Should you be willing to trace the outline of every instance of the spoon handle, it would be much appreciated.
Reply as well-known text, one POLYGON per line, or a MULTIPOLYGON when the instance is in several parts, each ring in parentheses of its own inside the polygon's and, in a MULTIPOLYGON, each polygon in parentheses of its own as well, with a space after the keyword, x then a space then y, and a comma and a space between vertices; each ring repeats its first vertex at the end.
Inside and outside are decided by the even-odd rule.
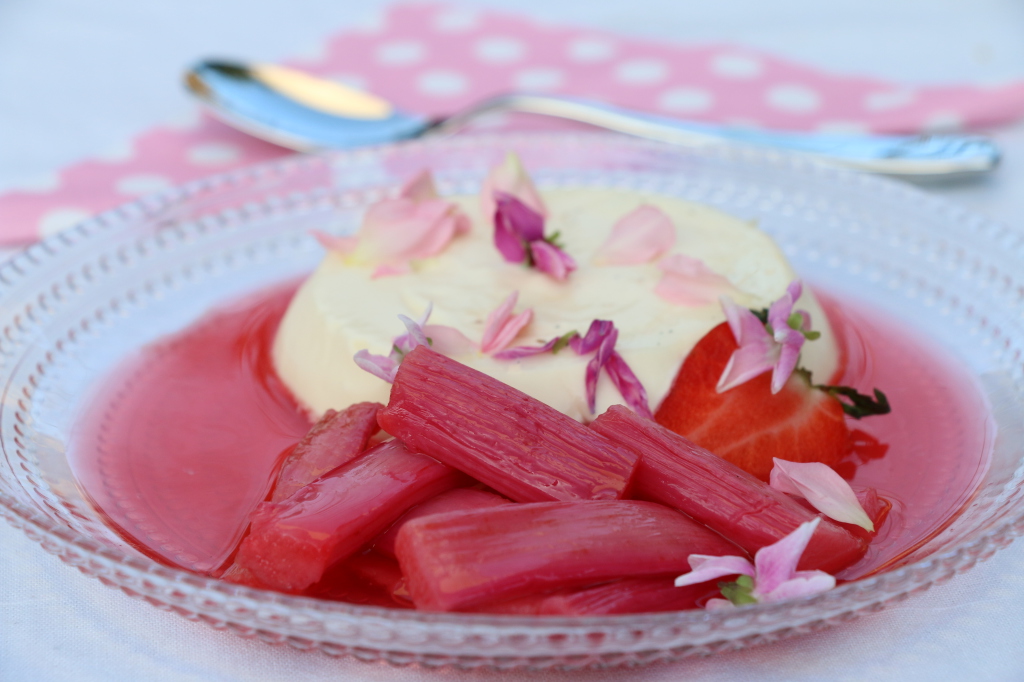
POLYGON ((430 130, 431 134, 453 132, 476 118, 493 113, 512 111, 559 117, 641 137, 688 146, 699 146, 727 142, 789 150, 871 172, 903 176, 941 176, 982 173, 995 169, 1001 156, 994 144, 984 137, 957 135, 889 136, 775 132, 692 122, 638 112, 583 99, 527 94, 510 94, 490 99, 435 124, 430 130))

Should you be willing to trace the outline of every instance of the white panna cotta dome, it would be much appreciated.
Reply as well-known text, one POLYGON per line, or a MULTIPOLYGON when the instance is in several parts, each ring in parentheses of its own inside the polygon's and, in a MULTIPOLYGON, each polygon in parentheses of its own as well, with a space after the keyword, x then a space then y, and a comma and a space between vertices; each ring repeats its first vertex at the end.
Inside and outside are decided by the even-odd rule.
MULTIPOLYGON (((356 366, 352 356, 363 348, 380 355, 388 355, 395 337, 406 331, 396 315, 418 319, 432 302, 434 308, 428 323, 453 327, 478 344, 484 332, 486 317, 514 291, 520 292, 515 312, 533 308, 533 319, 511 345, 538 345, 573 330, 584 333, 594 319, 612 320, 619 331, 616 348, 644 386, 654 411, 669 391, 680 365, 693 346, 725 317, 718 301, 695 307, 676 305, 654 294, 662 273, 654 262, 637 265, 598 265, 594 256, 618 220, 643 204, 653 205, 670 217, 678 236, 671 252, 699 259, 734 285, 733 299, 741 306, 760 310, 784 294, 787 287, 797 276, 773 241, 756 226, 706 206, 669 197, 624 190, 583 188, 546 191, 542 195, 549 211, 545 233, 560 233, 559 241, 579 266, 562 282, 535 269, 504 261, 493 242, 493 225, 480 219, 476 196, 451 198, 472 218, 472 230, 455 238, 438 256, 416 262, 411 273, 373 277, 373 265, 348 265, 342 255, 331 251, 295 295, 281 323, 272 352, 278 374, 301 403, 315 415, 362 401, 388 402, 390 384, 356 366)), ((570 350, 511 361, 497 360, 475 349, 451 356, 538 399, 577 420, 588 421, 612 405, 625 402, 604 372, 598 381, 596 415, 587 408, 584 378, 589 356, 578 356, 570 350)), ((800 363, 817 377, 829 379, 838 367, 838 347, 819 304, 807 287, 795 307, 809 312, 820 339, 804 344, 800 363)))

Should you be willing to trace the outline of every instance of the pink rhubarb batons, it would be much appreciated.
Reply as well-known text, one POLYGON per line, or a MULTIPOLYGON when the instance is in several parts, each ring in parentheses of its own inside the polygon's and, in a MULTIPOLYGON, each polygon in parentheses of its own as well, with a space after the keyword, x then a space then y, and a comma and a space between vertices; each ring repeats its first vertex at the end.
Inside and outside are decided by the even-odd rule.
POLYGON ((554 592, 528 596, 499 603, 488 603, 475 608, 472 612, 521 615, 540 615, 585 616, 676 611, 698 608, 709 599, 721 594, 715 582, 679 587, 674 585, 675 575, 658 577, 626 578, 586 587, 558 590, 554 592))
POLYGON ((456 511, 466 511, 512 504, 509 500, 496 494, 473 488, 458 488, 443 493, 412 508, 374 541, 373 546, 374 550, 389 557, 395 557, 395 544, 398 533, 403 525, 411 520, 425 516, 456 511))
MULTIPOLYGON (((590 427, 615 442, 642 454, 642 461, 637 473, 635 492, 639 497, 656 501, 680 510, 731 540, 751 554, 777 541, 817 515, 792 499, 730 463, 650 420, 641 419, 625 408, 614 406, 591 423, 590 427)), ((801 570, 821 570, 833 574, 857 561, 866 551, 866 542, 823 517, 797 567, 801 570)))
POLYGON ((404 441, 410 449, 430 455, 466 473, 519 503, 564 500, 619 499, 627 495, 639 457, 634 452, 615 445, 594 431, 541 402, 501 382, 420 345, 405 356, 395 378, 388 406, 377 415, 381 428, 404 441))
POLYGON ((395 550, 417 609, 435 611, 465 610, 484 603, 503 601, 534 593, 627 577, 642 577, 689 571, 689 554, 734 554, 740 551, 736 546, 676 511, 655 503, 638 501, 585 501, 506 505, 488 509, 432 515, 410 521, 400 530, 395 550))
POLYGON ((353 405, 339 412, 328 410, 300 441, 292 447, 281 466, 271 500, 277 502, 287 498, 325 473, 358 457, 366 448, 369 439, 379 431, 375 415, 384 406, 378 403, 362 402, 353 405))
POLYGON ((262 503, 253 515, 249 534, 239 548, 235 562, 269 587, 285 591, 299 591, 318 581, 327 567, 351 555, 392 523, 411 506, 468 482, 463 475, 427 456, 410 452, 401 442, 393 440, 378 445, 356 460, 330 472, 282 502, 262 503))

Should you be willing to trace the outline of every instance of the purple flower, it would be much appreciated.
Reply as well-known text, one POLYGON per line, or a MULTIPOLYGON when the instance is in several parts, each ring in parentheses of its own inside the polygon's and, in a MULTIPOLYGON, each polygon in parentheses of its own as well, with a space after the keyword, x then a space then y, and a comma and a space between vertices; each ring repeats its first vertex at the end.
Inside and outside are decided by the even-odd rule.
POLYGON ((534 267, 558 280, 564 280, 577 266, 574 260, 554 243, 554 237, 544 237, 544 217, 512 194, 495 190, 494 195, 496 206, 494 217, 494 244, 506 262, 521 263, 525 262, 530 266, 534 267))
POLYGON ((745 558, 737 556, 724 556, 690 555, 688 559, 692 572, 677 577, 675 583, 677 587, 698 584, 729 575, 740 575, 740 580, 722 586, 723 593, 729 600, 713 599, 707 605, 707 609, 728 608, 733 605, 756 603, 769 603, 797 597, 810 596, 832 589, 837 584, 834 577, 822 571, 797 571, 796 567, 820 520, 816 519, 802 524, 794 531, 773 544, 757 550, 753 564, 745 558))
POLYGON ((816 338, 816 333, 810 331, 810 316, 804 311, 793 311, 793 306, 802 293, 801 283, 797 280, 790 284, 785 294, 769 307, 767 326, 752 312, 735 304, 730 298, 723 296, 721 302, 729 326, 739 347, 731 356, 718 383, 717 389, 719 393, 726 391, 768 371, 773 370, 771 389, 773 393, 779 393, 796 367, 803 343, 809 338, 816 338))

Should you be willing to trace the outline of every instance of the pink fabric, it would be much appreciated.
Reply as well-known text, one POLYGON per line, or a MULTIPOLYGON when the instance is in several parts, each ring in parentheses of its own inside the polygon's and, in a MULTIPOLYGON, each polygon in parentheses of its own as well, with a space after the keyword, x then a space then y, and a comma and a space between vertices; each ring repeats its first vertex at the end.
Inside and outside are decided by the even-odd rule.
MULTIPOLYGON (((596 98, 624 106, 696 120, 792 130, 867 131, 897 133, 985 126, 1007 122, 1024 115, 1024 82, 997 86, 913 86, 869 78, 832 74, 741 47, 726 45, 683 46, 652 43, 584 29, 544 25, 515 15, 438 5, 413 4, 392 6, 377 28, 342 32, 330 39, 323 57, 315 61, 294 61, 290 65, 374 91, 407 110, 442 115, 487 96, 512 90, 542 91, 596 98)), ((156 189, 291 153, 278 147, 247 137, 205 116, 189 129, 157 127, 135 139, 130 157, 116 161, 86 160, 61 170, 58 187, 44 191, 14 191, 0 196, 0 244, 27 243, 87 216, 156 189)))

